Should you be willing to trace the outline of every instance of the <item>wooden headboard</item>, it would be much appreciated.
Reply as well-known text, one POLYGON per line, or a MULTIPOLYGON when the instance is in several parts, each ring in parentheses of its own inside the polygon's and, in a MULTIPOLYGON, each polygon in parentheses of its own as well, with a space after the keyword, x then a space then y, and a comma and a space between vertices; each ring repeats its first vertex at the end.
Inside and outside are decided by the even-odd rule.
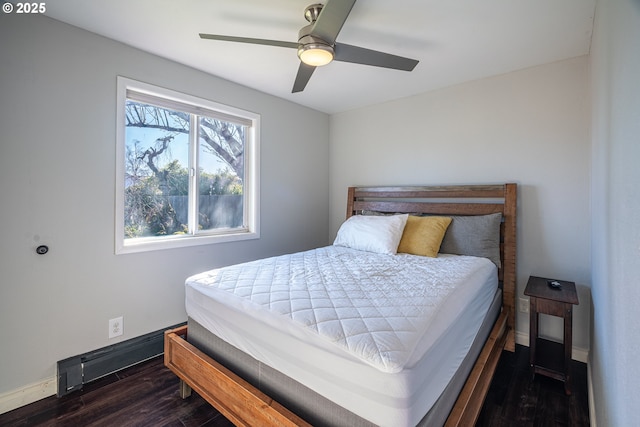
POLYGON ((498 272, 500 284, 503 291, 503 310, 507 311, 507 323, 508 329, 505 349, 515 351, 515 306, 516 284, 516 254, 517 186, 514 182, 499 185, 427 186, 379 187, 348 187, 347 218, 365 211, 373 211, 389 213, 405 213, 451 215, 483 215, 501 212, 503 217, 500 229, 500 245, 501 267, 498 272))

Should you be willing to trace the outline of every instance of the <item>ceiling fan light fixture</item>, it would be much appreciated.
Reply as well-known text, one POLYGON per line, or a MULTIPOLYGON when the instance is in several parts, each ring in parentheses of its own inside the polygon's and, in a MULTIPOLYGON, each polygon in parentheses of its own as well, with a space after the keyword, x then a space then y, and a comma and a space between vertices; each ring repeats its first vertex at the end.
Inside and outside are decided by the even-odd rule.
POLYGON ((334 58, 334 51, 332 47, 328 45, 320 43, 308 43, 300 46, 298 50, 298 58, 304 63, 310 66, 323 66, 329 64, 334 58))

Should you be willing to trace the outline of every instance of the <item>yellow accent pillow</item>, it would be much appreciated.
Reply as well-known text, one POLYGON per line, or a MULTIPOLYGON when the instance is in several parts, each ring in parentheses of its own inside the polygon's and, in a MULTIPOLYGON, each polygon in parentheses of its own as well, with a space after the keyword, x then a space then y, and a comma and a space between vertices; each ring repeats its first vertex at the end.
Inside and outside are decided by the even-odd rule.
POLYGON ((422 217, 414 216, 409 216, 400 242, 397 251, 399 253, 405 253, 430 257, 436 257, 443 239, 446 231, 452 220, 450 217, 426 216, 422 217))

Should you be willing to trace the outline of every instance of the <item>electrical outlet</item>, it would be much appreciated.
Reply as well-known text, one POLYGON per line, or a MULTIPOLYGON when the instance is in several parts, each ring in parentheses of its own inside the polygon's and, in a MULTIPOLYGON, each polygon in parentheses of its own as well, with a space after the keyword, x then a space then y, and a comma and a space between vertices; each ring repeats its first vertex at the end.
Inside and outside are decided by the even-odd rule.
POLYGON ((109 339, 110 339, 123 335, 123 318, 121 315, 120 317, 114 318, 109 320, 109 339))
POLYGON ((523 313, 529 313, 529 309, 530 305, 529 300, 526 298, 519 298, 519 311, 523 313))

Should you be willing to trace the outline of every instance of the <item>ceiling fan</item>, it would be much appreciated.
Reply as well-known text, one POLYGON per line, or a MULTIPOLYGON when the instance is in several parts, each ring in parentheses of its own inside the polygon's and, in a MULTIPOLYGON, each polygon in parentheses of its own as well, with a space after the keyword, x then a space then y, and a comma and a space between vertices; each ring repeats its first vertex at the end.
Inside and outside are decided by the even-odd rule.
POLYGON ((336 42, 337 37, 356 0, 327 0, 326 4, 312 4, 305 9, 304 17, 310 24, 305 26, 299 31, 298 42, 292 42, 200 33, 200 38, 215 40, 265 45, 297 49, 299 57, 301 61, 291 93, 302 92, 306 86, 316 67, 326 65, 333 60, 407 71, 412 71, 419 61, 378 51, 336 42))

